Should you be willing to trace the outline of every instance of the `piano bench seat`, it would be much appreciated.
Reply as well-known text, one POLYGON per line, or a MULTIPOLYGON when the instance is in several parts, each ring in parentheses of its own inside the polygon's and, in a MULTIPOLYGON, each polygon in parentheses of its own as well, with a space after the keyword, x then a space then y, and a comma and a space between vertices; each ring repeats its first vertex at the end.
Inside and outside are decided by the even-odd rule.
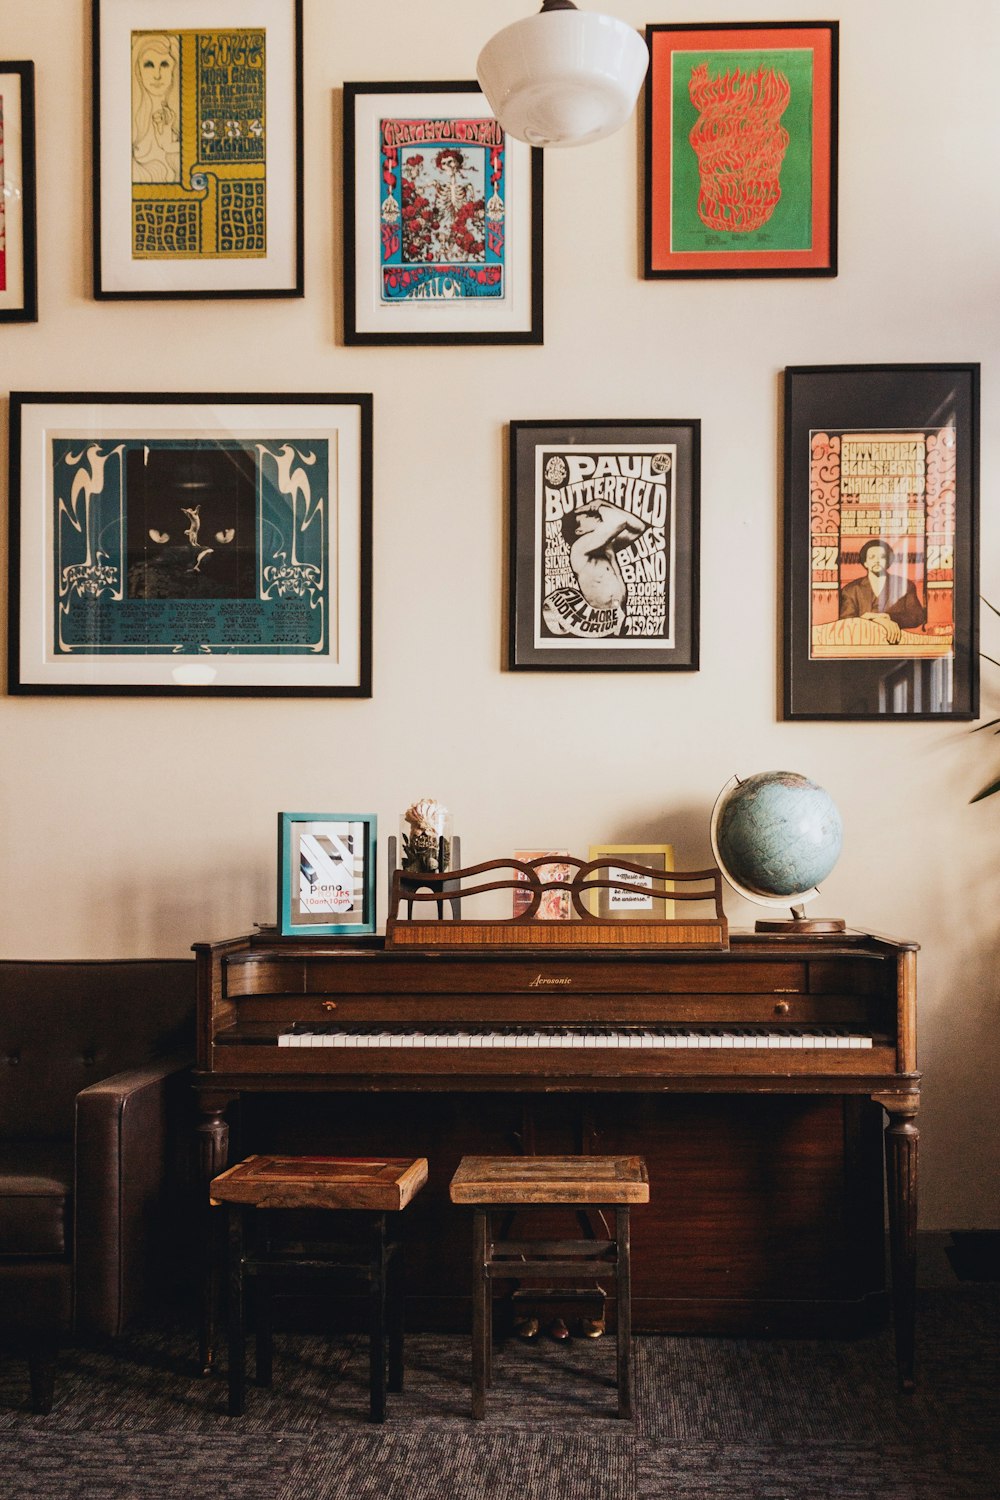
POLYGON ((256 1383, 271 1385, 273 1358, 271 1299, 274 1285, 282 1279, 310 1276, 359 1278, 368 1283, 370 1298, 370 1417, 375 1423, 386 1420, 386 1392, 403 1390, 403 1304, 402 1249, 398 1235, 387 1233, 387 1216, 399 1214, 427 1182, 427 1159, 298 1157, 254 1155, 219 1175, 210 1183, 211 1204, 228 1206, 228 1410, 235 1417, 245 1411, 246 1297, 248 1278, 256 1282, 256 1383), (304 1243, 296 1237, 297 1221, 283 1222, 285 1210, 332 1211, 348 1217, 350 1234, 347 1240, 322 1239, 319 1243, 304 1243))
POLYGON ((630 1206, 649 1202, 648 1173, 639 1156, 550 1156, 482 1157, 464 1156, 450 1183, 450 1200, 473 1208, 472 1417, 478 1420, 485 1416, 485 1393, 492 1380, 492 1279, 544 1276, 546 1280, 578 1283, 581 1276, 596 1275, 617 1283, 617 1380, 619 1417, 632 1417, 630 1227, 630 1206), (574 1210, 585 1238, 562 1240, 509 1238, 515 1215, 563 1207, 574 1210), (615 1218, 614 1238, 596 1239, 589 1215, 604 1212, 615 1218))

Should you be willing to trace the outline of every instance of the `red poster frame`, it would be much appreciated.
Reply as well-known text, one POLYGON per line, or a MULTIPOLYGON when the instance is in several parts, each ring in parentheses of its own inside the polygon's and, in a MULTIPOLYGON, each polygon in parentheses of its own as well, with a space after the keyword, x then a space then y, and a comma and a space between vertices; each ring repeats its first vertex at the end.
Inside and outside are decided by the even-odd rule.
POLYGON ((835 22, 768 22, 747 24, 695 23, 646 26, 646 38, 651 60, 646 87, 645 122, 645 278, 650 279, 673 277, 780 276, 836 276, 837 270, 837 139, 839 23, 835 22), (671 244, 673 146, 671 68, 675 51, 809 49, 812 54, 813 101, 811 152, 811 248, 790 250, 673 250, 671 244))

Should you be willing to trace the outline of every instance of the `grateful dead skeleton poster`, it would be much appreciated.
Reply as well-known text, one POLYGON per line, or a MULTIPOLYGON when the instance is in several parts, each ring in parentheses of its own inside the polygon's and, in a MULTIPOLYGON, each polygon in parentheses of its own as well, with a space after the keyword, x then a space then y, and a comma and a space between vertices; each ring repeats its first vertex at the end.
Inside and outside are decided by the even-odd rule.
POLYGON ((493 116, 446 118, 384 118, 380 121, 379 188, 380 299, 384 305, 410 300, 453 301, 467 299, 503 300, 506 294, 505 175, 506 149, 504 132, 493 116))

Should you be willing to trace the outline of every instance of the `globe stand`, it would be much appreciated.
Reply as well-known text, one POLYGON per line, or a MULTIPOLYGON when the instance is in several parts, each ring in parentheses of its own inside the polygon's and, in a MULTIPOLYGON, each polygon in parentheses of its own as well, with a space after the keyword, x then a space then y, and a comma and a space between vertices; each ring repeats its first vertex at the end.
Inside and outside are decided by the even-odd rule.
POLYGON ((846 923, 844 919, 817 919, 805 918, 803 906, 792 906, 792 918, 778 919, 758 919, 755 924, 755 932, 792 936, 806 936, 842 933, 846 931, 846 923))

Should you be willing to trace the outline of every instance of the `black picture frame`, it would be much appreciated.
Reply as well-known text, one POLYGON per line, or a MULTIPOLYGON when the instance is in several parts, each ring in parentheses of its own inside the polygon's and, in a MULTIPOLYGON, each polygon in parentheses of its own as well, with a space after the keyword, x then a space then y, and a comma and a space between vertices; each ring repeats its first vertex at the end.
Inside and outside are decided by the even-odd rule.
POLYGON ((698 670, 699 658, 700 420, 590 419, 511 421, 509 431, 509 574, 508 663, 511 670, 698 670), (595 548, 588 558, 585 546, 574 559, 573 549, 583 541, 579 528, 568 523, 582 511, 594 519, 595 548))
POLYGON ((973 719, 978 713, 979 365, 974 363, 795 366, 784 371, 784 530, 783 715, 785 719, 973 719))
POLYGON ((5 247, 0 253, 4 273, 0 281, 0 323, 35 322, 38 318, 37 291, 36 162, 34 67, 33 61, 0 61, 0 123, 2 127, 2 195, 0 199, 0 244, 5 247))
POLYGON ((543 343, 543 153, 504 133, 476 81, 346 82, 343 87, 343 331, 345 345, 396 346, 533 345, 543 343), (407 249, 404 208, 423 205, 429 216, 437 194, 446 192, 440 156, 461 157, 451 185, 465 201, 452 216, 447 261, 432 255, 444 233, 438 221, 407 249), (465 263, 456 251, 458 235, 472 248, 465 263), (476 222, 458 221, 469 210, 476 222))
POLYGON ((10 396, 8 687, 9 694, 371 697, 372 573, 372 398, 371 394, 14 392, 10 396))
POLYGON ((162 8, 129 0, 92 0, 93 296, 98 300, 150 300, 302 297, 304 293, 303 98, 303 6, 296 0, 206 0, 198 11, 199 31, 189 25, 172 30, 162 8), (163 72, 155 97, 140 84, 143 37, 157 48, 144 61, 163 72), (218 80, 233 69, 228 64, 241 67, 244 81, 234 106, 218 80), (226 67, 216 65, 216 53, 226 50, 226 67), (122 137, 132 144, 123 154, 122 137))

